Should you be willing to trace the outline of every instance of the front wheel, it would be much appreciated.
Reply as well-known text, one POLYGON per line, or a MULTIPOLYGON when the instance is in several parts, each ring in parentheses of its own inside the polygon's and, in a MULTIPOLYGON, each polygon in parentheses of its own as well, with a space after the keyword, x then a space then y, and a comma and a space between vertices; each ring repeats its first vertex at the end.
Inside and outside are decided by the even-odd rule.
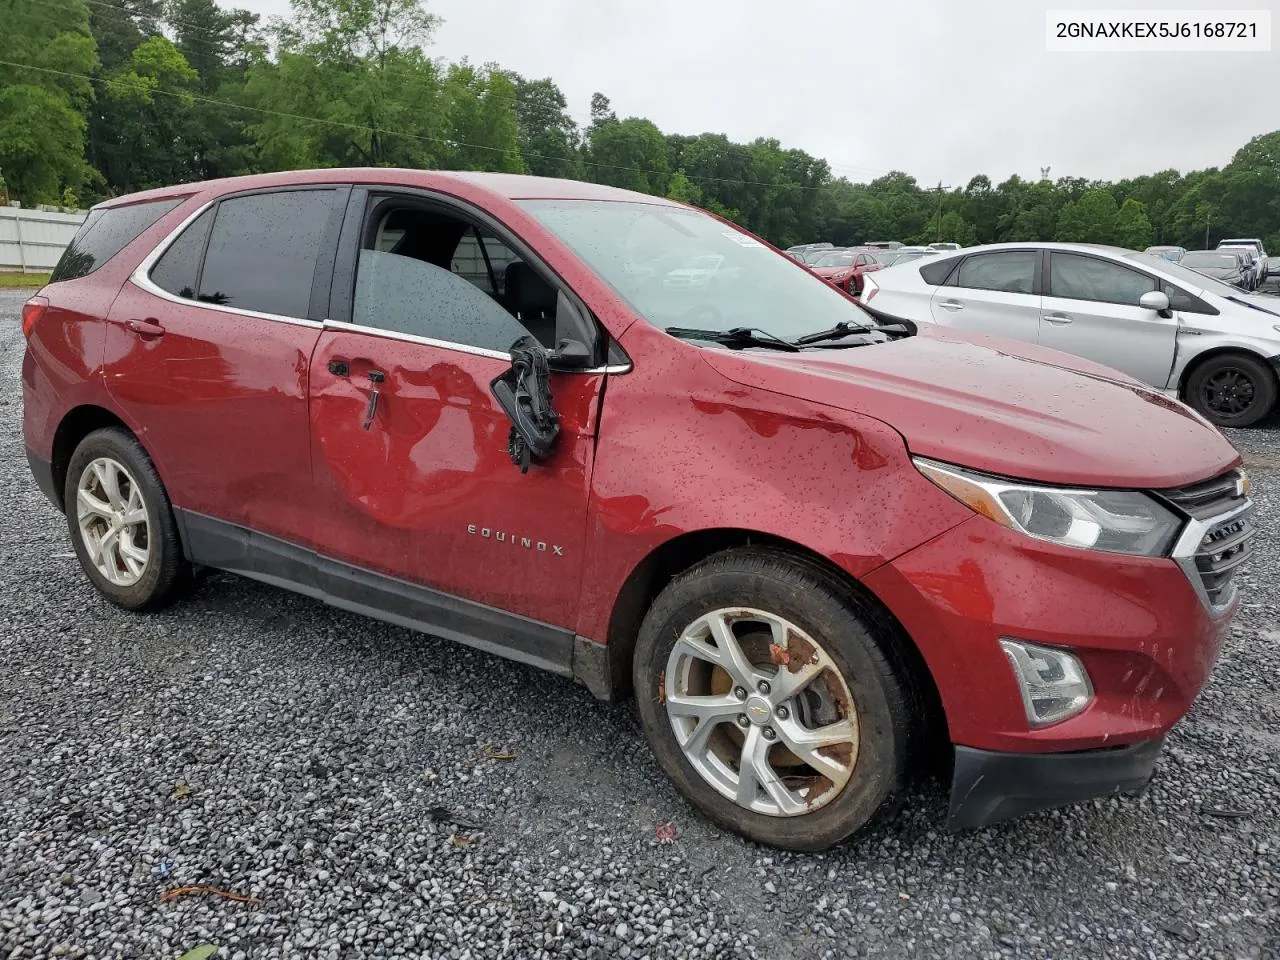
POLYGON ((1270 368, 1259 359, 1242 354, 1225 354, 1210 358, 1195 369, 1186 383, 1186 401, 1217 426, 1224 427, 1245 427, 1253 425, 1272 411, 1277 395, 1276 377, 1270 368))
POLYGON ((903 781, 911 723, 905 693, 875 629, 825 572, 780 552, 740 548, 713 556, 677 578, 659 595, 642 623, 632 671, 643 729, 660 764, 684 796, 716 824, 764 844, 812 852, 828 848, 861 829, 903 781))

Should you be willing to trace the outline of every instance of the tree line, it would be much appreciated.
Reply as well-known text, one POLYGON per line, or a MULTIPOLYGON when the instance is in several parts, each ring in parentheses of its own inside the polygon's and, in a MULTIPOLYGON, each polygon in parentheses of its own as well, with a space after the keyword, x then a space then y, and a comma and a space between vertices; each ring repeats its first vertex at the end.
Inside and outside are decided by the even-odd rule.
POLYGON ((266 23, 249 11, 221 8, 212 0, 0 0, 0 191, 25 204, 88 205, 107 197, 161 185, 272 170, 341 165, 508 171, 590 180, 693 203, 738 222, 781 246, 820 239, 843 245, 878 239, 972 243, 1057 239, 1143 247, 1156 243, 1198 248, 1227 236, 1256 236, 1280 250, 1280 130, 1252 138, 1224 167, 1181 173, 1173 169, 1111 183, 1070 177, 1035 180, 1012 176, 998 185, 982 174, 953 189, 932 188, 897 170, 864 184, 833 176, 827 161, 765 137, 741 144, 717 133, 667 134, 646 118, 618 117, 604 93, 593 94, 588 115, 575 117, 552 78, 530 79, 494 64, 446 63, 424 53, 439 22, 421 0, 293 0, 291 16, 266 23))

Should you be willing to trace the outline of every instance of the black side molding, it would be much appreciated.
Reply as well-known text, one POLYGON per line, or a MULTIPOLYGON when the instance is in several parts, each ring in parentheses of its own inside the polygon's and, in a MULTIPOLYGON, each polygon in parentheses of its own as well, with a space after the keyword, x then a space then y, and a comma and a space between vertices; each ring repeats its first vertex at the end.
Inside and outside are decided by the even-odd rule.
POLYGON ((957 746, 947 828, 953 831, 986 826, 1030 813, 1120 793, 1139 793, 1151 779, 1164 738, 1121 747, 1050 754, 1001 753, 957 746))
POLYGON ((560 627, 547 624, 437 590, 329 558, 307 548, 241 526, 187 510, 174 509, 190 562, 231 572, 310 596, 327 604, 444 639, 454 641, 575 679, 602 700, 613 697, 607 647, 560 627))
POLYGON ((56 488, 54 480, 51 462, 35 454, 31 449, 27 447, 26 454, 30 469, 37 486, 41 491, 51 502, 59 512, 64 512, 64 507, 62 495, 56 488))

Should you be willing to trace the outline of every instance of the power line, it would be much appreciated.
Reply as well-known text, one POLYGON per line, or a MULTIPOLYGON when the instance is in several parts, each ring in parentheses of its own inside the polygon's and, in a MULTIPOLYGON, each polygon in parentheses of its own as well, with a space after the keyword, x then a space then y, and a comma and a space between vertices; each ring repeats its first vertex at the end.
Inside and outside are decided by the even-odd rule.
MULTIPOLYGON (((117 86, 152 94, 160 94, 178 99, 186 99, 248 111, 263 115, 316 123, 382 135, 399 136, 419 141, 443 144, 452 148, 466 148, 505 153, 508 148, 469 143, 448 138, 413 134, 388 128, 375 128, 366 125, 266 109, 205 96, 185 91, 177 92, 127 82, 119 79, 97 78, 82 74, 4 60, 0 60, 0 65, 76 79, 109 86, 117 86)), ((770 188, 817 191, 823 187, 727 178, 710 177, 684 173, 689 180, 759 186, 770 188)), ((667 175, 673 172, 630 166, 604 163, 582 159, 586 166, 644 174, 667 175)), ((525 157, 561 162, 566 158, 522 152, 525 157)))

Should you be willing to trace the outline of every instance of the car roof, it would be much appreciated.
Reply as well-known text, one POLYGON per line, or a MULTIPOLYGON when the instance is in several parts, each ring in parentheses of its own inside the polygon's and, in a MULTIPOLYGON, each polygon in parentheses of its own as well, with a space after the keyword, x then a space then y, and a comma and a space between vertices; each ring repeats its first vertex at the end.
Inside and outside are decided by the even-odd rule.
POLYGON ((450 187, 467 186, 483 190, 496 198, 510 200, 535 199, 607 200, 642 202, 659 205, 683 206, 669 199, 584 181, 517 174, 470 171, 428 171, 403 168, 363 168, 314 169, 250 175, 174 185, 111 198, 98 206, 109 207, 207 192, 226 193, 265 188, 333 182, 417 187, 449 192, 450 187))

